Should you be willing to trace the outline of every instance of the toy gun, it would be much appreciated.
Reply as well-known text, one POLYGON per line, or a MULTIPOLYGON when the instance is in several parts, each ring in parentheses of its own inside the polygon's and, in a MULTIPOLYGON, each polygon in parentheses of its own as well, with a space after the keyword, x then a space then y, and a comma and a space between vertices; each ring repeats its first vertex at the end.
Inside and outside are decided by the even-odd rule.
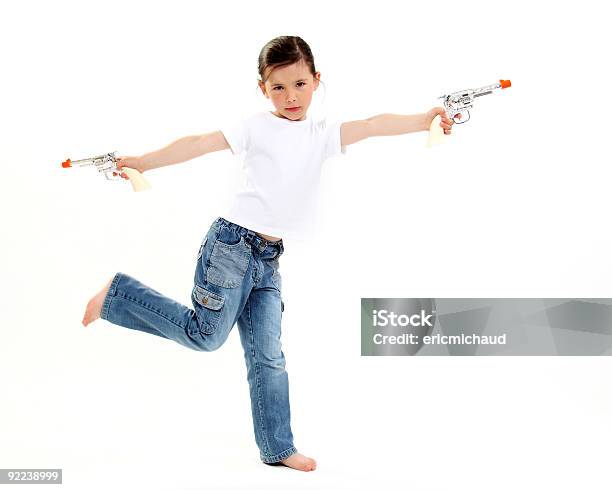
POLYGON ((475 98, 490 94, 495 90, 509 88, 511 84, 510 80, 502 80, 494 84, 475 89, 467 89, 438 97, 443 100, 443 104, 449 117, 457 124, 462 124, 468 121, 470 117, 469 109, 473 108, 473 102, 475 98), (455 118, 461 113, 460 120, 455 118))
MULTIPOLYGON (((511 84, 510 80, 502 80, 494 84, 475 89, 468 89, 441 96, 437 99, 442 99, 445 110, 448 116, 457 124, 462 124, 466 122, 470 119, 469 109, 473 108, 473 102, 476 97, 491 94, 493 90, 500 89, 509 88, 511 84)), ((438 114, 432 121, 430 125, 427 146, 430 147, 444 142, 444 134, 443 129, 439 126, 441 118, 438 114)))
POLYGON ((140 191, 150 189, 150 185, 139 171, 126 167, 118 168, 116 164, 117 160, 116 156, 116 152, 112 152, 90 158, 72 161, 70 158, 61 163, 63 168, 68 168, 76 166, 82 167, 94 165, 97 170, 103 174, 107 180, 121 180, 122 178, 120 174, 123 173, 128 177, 133 187, 133 191, 140 191))

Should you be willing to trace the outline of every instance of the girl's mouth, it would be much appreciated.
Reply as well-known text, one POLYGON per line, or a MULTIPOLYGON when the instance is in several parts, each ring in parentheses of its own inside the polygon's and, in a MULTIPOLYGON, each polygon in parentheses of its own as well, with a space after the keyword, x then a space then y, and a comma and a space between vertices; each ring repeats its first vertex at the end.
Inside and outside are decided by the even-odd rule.
POLYGON ((292 112, 296 112, 300 110, 302 108, 300 107, 295 107, 291 108, 287 108, 288 111, 292 112))

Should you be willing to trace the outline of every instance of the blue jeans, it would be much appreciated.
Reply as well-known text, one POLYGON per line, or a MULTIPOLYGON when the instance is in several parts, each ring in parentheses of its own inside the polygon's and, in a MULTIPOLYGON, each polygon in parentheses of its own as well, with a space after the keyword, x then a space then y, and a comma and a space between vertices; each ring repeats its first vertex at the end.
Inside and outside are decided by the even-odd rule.
POLYGON ((191 297, 193 310, 165 296, 126 274, 116 273, 102 307, 101 318, 118 325, 169 339, 189 348, 200 351, 213 351, 223 345, 235 323, 237 323, 246 363, 255 438, 260 451, 260 459, 266 463, 275 463, 297 452, 290 426, 289 388, 284 356, 281 346, 281 321, 284 304, 281 298, 281 276, 279 272, 279 258, 284 250, 282 240, 270 243, 252 231, 219 217, 209 229, 199 248, 191 297))

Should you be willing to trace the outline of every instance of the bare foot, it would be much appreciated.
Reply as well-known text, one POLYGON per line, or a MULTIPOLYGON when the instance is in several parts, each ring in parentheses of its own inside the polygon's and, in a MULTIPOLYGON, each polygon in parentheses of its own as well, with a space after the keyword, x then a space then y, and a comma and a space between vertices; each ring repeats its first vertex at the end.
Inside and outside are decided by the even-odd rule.
POLYGON ((282 464, 291 468, 303 471, 312 471, 316 469, 316 461, 299 453, 296 453, 281 461, 282 464))
POLYGON ((86 326, 100 317, 101 311, 104 301, 104 300, 112 282, 112 278, 104 287, 104 288, 98 292, 95 296, 90 299, 87 305, 86 310, 82 322, 84 326, 86 326))

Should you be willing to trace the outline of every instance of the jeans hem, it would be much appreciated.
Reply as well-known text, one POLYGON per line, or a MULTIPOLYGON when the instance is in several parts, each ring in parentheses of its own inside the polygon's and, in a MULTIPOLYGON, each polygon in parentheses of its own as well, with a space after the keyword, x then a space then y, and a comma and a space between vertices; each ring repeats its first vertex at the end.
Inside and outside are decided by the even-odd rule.
POLYGON ((291 447, 280 453, 276 455, 268 457, 261 456, 261 458, 262 462, 267 463, 276 463, 284 459, 285 459, 293 454, 297 453, 297 449, 293 446, 291 446, 291 447))
POLYGON ((105 298, 101 311, 100 318, 108 321, 108 312, 112 299, 116 294, 117 283, 119 282, 121 275, 118 271, 115 275, 112 281, 108 292, 105 298))

